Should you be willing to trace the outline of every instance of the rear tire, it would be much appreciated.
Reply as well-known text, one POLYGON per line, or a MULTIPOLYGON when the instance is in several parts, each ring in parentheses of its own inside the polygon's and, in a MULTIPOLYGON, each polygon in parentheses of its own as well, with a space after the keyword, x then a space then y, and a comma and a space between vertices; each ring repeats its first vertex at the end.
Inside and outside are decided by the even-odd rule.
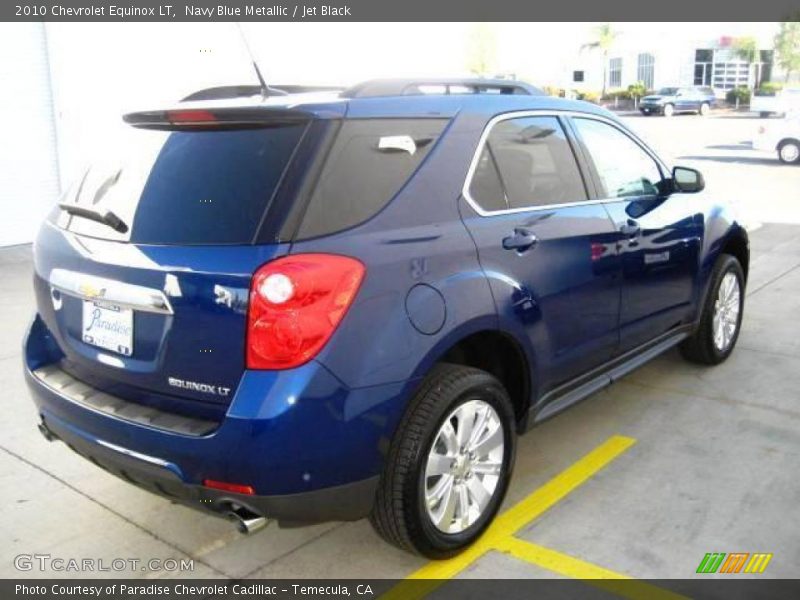
POLYGON ((709 365, 715 365, 725 361, 732 352, 737 342, 744 310, 744 274, 741 266, 736 258, 728 254, 721 254, 713 269, 708 293, 698 326, 692 336, 680 344, 681 354, 689 361, 709 365), (735 301, 732 294, 736 294, 735 301))
POLYGON ((436 559, 450 558, 476 540, 492 521, 505 495, 513 466, 516 441, 514 410, 503 384, 489 373, 475 368, 443 363, 434 367, 415 396, 393 439, 370 519, 377 533, 390 543, 402 549, 436 559), (491 446, 493 454, 481 459, 483 449, 491 446), (440 475, 437 468, 440 459, 446 459, 440 475), (452 448, 444 442, 454 442, 452 448), (462 452, 465 447, 473 451, 462 452))
POLYGON ((800 163, 800 142, 793 140, 788 140, 781 143, 778 148, 778 157, 781 162, 785 164, 796 164, 800 163))

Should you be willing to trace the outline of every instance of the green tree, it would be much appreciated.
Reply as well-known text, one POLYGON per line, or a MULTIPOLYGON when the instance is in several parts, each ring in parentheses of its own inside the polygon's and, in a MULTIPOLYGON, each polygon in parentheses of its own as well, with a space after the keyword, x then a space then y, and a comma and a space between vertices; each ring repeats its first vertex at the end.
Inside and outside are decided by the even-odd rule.
POLYGON ((495 69, 496 57, 496 35, 494 30, 490 24, 482 23, 475 26, 472 30, 468 41, 467 54, 467 67, 470 72, 479 77, 484 77, 492 73, 495 69))
POLYGON ((618 35, 608 22, 599 26, 594 29, 594 39, 582 45, 580 50, 599 50, 603 58, 603 73, 602 96, 606 95, 607 76, 608 66, 608 59, 609 51, 618 35))
POLYGON ((628 92, 630 96, 634 101, 634 108, 638 107, 639 100, 647 93, 647 89, 642 81, 637 81, 637 82, 628 86, 628 92))
POLYGON ((798 13, 797 20, 788 22, 781 22, 779 31, 774 40, 774 47, 776 55, 776 62, 785 72, 787 83, 792 73, 800 72, 800 13, 798 13))
MULTIPOLYGON (((732 48, 736 57, 748 63, 748 67, 752 70, 752 65, 757 62, 758 52, 758 44, 755 38, 747 36, 733 39, 732 48)), ((754 81, 754 87, 759 86, 759 81, 754 81)))

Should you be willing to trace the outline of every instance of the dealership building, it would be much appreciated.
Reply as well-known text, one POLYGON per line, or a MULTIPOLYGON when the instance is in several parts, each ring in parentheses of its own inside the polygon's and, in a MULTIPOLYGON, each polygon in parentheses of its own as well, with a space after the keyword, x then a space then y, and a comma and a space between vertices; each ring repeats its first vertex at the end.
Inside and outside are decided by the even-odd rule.
POLYGON ((738 86, 754 87, 765 81, 784 81, 785 75, 774 62, 773 42, 779 26, 775 23, 685 23, 643 24, 620 24, 606 58, 600 50, 590 48, 583 42, 576 51, 560 87, 582 91, 602 91, 604 76, 607 90, 624 89, 640 81, 649 89, 698 85, 712 87, 720 97, 728 90, 738 86), (735 48, 736 39, 745 37, 754 39, 758 50, 752 63, 737 55, 735 48))

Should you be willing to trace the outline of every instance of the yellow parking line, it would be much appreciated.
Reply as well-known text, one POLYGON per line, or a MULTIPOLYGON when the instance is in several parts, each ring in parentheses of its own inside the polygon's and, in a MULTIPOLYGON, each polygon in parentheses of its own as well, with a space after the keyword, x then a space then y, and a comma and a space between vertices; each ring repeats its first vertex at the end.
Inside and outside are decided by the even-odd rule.
POLYGON ((499 535, 511 535, 553 506, 611 462, 636 442, 633 438, 622 436, 613 436, 521 501, 498 517, 486 534, 495 537, 499 535))
POLYGON ((388 600, 399 598, 412 600, 423 597, 440 585, 447 579, 452 578, 488 551, 499 546, 521 528, 542 514, 608 464, 636 442, 633 438, 622 436, 613 436, 498 517, 478 541, 456 557, 442 561, 432 561, 415 572, 381 597, 388 600), (432 580, 425 584, 413 581, 420 579, 432 580))
POLYGON ((498 541, 496 549, 513 557, 567 577, 582 580, 589 584, 609 591, 619 596, 636 600, 685 600, 686 597, 644 582, 636 581, 630 577, 548 548, 512 537, 508 537, 498 541))

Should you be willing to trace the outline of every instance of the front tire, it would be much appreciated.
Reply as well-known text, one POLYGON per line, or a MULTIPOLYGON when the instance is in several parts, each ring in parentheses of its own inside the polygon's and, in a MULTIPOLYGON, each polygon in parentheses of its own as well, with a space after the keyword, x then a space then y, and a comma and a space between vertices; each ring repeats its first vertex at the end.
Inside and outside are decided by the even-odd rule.
POLYGON ((698 327, 691 337, 682 342, 680 349, 685 358, 693 362, 710 365, 715 365, 725 361, 732 352, 738 339, 743 314, 745 282, 743 270, 737 259, 731 255, 722 254, 717 260, 712 272, 710 286, 698 327))
POLYGON ((781 162, 785 164, 796 164, 800 163, 800 142, 793 140, 789 140, 781 143, 778 149, 778 157, 781 162))
POLYGON ((674 111, 674 106, 671 104, 666 104, 663 108, 663 115, 666 117, 671 117, 674 115, 675 109, 674 111))
POLYGON ((375 530, 388 542, 403 549, 435 559, 448 558, 458 553, 477 539, 492 521, 505 495, 513 466, 516 441, 514 412, 507 391, 496 378, 481 369, 441 363, 433 369, 412 401, 390 447, 386 465, 370 519, 375 530))
POLYGON ((702 116, 707 116, 710 112, 710 106, 709 104, 704 102, 700 106, 699 110, 699 114, 702 116))

